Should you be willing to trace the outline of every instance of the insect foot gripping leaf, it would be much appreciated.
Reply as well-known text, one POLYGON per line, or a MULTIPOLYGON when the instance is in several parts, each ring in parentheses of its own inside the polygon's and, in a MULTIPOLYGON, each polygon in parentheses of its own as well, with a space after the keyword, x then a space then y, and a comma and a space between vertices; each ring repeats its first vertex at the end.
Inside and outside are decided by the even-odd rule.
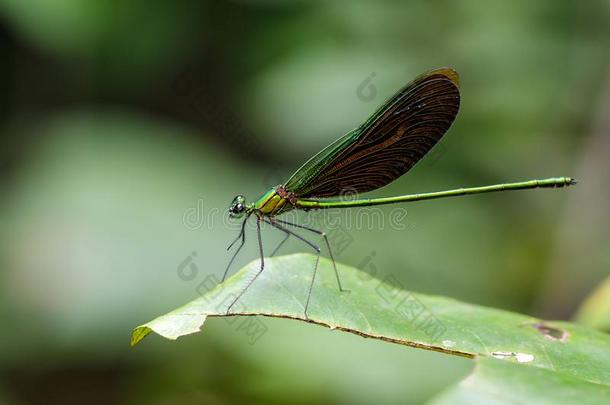
MULTIPOLYGON (((338 268, 345 286, 351 290, 351 294, 342 294, 338 291, 331 260, 320 259, 318 277, 315 282, 307 319, 303 312, 311 279, 311 269, 316 256, 305 254, 297 254, 266 259, 266 269, 227 315, 227 308, 259 269, 259 261, 252 262, 232 277, 186 305, 136 328, 133 333, 131 342, 134 346, 152 331, 170 340, 199 331, 208 316, 229 317, 245 315, 241 322, 235 322, 236 328, 247 334, 250 342, 254 342, 268 331, 263 322, 244 322, 243 319, 255 320, 265 316, 296 319, 359 335, 413 347, 473 358, 479 366, 470 380, 485 380, 502 392, 509 391, 497 383, 505 373, 515 379, 515 384, 537 384, 548 379, 549 384, 559 379, 587 392, 610 399, 610 336, 599 331, 567 322, 545 321, 525 315, 463 303, 446 297, 425 295, 404 290, 397 279, 391 275, 379 280, 357 269, 339 264, 338 268)), ((460 385, 455 390, 464 390, 468 385, 460 385)))

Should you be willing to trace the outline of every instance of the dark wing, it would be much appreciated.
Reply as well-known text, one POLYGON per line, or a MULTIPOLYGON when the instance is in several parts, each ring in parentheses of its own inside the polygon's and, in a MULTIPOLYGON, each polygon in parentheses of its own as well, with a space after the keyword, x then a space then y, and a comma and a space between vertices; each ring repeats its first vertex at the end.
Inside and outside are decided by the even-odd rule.
POLYGON ((417 163, 440 139, 449 128, 456 117, 460 102, 458 73, 449 68, 440 68, 420 76, 397 93, 382 106, 375 114, 359 127, 339 139, 306 162, 285 184, 285 188, 300 198, 318 198, 338 196, 346 192, 353 193, 363 193, 385 186, 405 173, 417 163))

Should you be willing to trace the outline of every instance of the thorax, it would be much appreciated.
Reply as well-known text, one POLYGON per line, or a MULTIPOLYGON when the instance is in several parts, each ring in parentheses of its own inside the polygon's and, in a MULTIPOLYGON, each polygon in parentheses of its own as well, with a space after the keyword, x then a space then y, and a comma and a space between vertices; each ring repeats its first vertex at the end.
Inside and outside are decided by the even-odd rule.
POLYGON ((268 191, 259 198, 254 204, 254 210, 263 215, 268 216, 273 216, 294 209, 294 202, 296 201, 296 197, 291 193, 287 191, 281 186, 277 186, 268 191))

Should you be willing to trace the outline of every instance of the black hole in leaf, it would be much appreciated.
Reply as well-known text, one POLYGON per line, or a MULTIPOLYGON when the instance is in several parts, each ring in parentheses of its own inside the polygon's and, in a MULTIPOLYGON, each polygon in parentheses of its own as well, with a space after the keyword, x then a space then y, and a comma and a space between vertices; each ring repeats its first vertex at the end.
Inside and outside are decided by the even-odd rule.
POLYGON ((536 323, 532 325, 544 336, 549 339, 564 342, 566 341, 569 335, 567 331, 547 325, 543 323, 536 323))

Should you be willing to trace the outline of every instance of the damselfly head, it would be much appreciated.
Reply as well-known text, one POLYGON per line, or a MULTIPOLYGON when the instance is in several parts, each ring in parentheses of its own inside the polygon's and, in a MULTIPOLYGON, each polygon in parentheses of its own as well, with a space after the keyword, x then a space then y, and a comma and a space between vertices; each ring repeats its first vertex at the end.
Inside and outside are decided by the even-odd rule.
POLYGON ((237 195, 233 200, 229 208, 229 216, 233 218, 238 218, 242 216, 245 212, 247 207, 246 206, 246 201, 244 196, 240 195, 237 195))

